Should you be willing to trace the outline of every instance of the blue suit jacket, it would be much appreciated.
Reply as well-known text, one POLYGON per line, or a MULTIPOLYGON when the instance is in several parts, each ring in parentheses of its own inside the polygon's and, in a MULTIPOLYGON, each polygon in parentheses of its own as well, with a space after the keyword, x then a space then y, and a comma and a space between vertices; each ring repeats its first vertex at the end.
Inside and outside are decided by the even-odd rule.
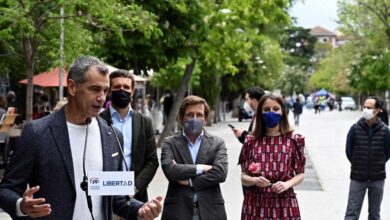
MULTIPOLYGON (((72 157, 69 138, 64 109, 63 107, 60 111, 51 114, 41 119, 32 122, 25 127, 21 136, 18 141, 13 155, 10 162, 5 171, 4 178, 0 184, 0 207, 8 213, 14 219, 27 219, 16 217, 16 202, 23 194, 26 189, 27 185, 33 186, 40 185, 40 190, 33 196, 36 198, 40 197, 45 198, 47 203, 51 204, 52 212, 49 216, 40 219, 67 220, 72 219, 76 197, 76 187, 80 187, 80 183, 75 183, 72 157)), ((103 152, 103 171, 110 171, 120 170, 121 159, 119 154, 115 157, 111 156, 118 151, 118 146, 114 135, 111 129, 102 118, 97 118, 100 129, 103 152)), ((136 219, 136 214, 142 203, 132 198, 130 208, 126 206, 125 198, 118 196, 114 197, 106 195, 103 199, 104 208, 106 220, 111 220, 113 212, 123 217, 128 210, 128 219, 136 219)), ((93 207, 96 209, 100 207, 93 207)))

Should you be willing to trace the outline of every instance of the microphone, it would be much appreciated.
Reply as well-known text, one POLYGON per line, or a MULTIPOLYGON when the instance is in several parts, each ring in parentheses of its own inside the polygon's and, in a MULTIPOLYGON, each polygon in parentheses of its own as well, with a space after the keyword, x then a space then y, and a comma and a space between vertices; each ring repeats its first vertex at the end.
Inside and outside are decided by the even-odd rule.
POLYGON ((86 158, 87 142, 88 136, 88 129, 91 122, 91 118, 87 116, 86 121, 87 126, 86 129, 86 133, 84 146, 83 157, 83 180, 80 184, 80 186, 83 191, 85 191, 88 207, 89 210, 92 218, 94 220, 92 204, 91 196, 89 195, 88 194, 88 178, 86 174, 86 170, 85 166, 86 158))

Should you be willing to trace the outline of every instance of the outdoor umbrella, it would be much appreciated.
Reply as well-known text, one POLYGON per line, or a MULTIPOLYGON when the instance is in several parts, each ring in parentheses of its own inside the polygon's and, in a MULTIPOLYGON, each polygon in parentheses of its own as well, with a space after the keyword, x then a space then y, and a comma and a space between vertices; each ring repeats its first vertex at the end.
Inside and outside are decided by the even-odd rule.
POLYGON ((320 90, 316 92, 315 91, 315 96, 328 96, 329 94, 327 90, 323 89, 320 90))
MULTIPOLYGON (((33 76, 33 85, 35 85, 43 87, 59 87, 59 69, 58 67, 54 69, 46 72, 44 72, 33 76)), ((67 71, 65 70, 63 74, 63 86, 66 87, 67 85, 66 78, 67 80, 67 71)), ((18 81, 21 84, 27 84, 27 79, 26 79, 18 81)))
MULTIPOLYGON (((55 68, 55 69, 35 75, 33 78, 33 85, 37 85, 43 87, 59 87, 59 67, 55 68)), ((134 74, 135 82, 144 82, 150 80, 134 74)), ((66 87, 67 85, 67 80, 66 82, 68 72, 65 69, 63 76, 63 86, 66 87)), ((118 69, 114 67, 107 64, 106 65, 108 68, 110 73, 115 70, 117 70, 118 69)), ((18 82, 21 84, 27 84, 27 78, 18 82)))

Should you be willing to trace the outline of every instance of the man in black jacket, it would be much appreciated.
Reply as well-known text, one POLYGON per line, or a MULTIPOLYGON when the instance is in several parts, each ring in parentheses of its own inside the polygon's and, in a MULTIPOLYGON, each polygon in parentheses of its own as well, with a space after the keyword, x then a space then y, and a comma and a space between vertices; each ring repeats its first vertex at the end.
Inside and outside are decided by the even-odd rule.
MULTIPOLYGON (((157 197, 153 200, 144 204, 132 198, 127 202, 125 196, 87 196, 84 187, 88 182, 87 171, 120 171, 121 158, 118 153, 118 146, 111 128, 98 116, 100 108, 102 107, 109 89, 108 69, 99 59, 89 56, 85 56, 78 59, 70 66, 67 80, 68 96, 68 104, 58 111, 26 125, 16 147, 0 184, 0 208, 7 212, 14 219, 26 219, 41 218, 46 220, 95 219, 113 220, 113 212, 127 219, 155 219, 162 208, 160 202, 163 197, 157 197)), ((120 133, 118 139, 123 140, 120 133)))
POLYGON ((368 219, 373 220, 380 220, 380 210, 383 194, 384 184, 386 176, 385 164, 390 157, 390 132, 387 127, 377 116, 381 108, 381 101, 376 97, 369 97, 364 101, 363 117, 350 128, 347 138, 346 151, 347 157, 351 164, 351 171, 350 178, 351 178, 347 208, 345 216, 345 220, 358 220, 366 191, 368 190, 369 215, 368 219))
POLYGON ((111 107, 100 114, 109 124, 114 126, 122 132, 124 137, 124 144, 123 149, 126 163, 124 168, 135 172, 135 179, 136 195, 133 197, 144 202, 148 200, 147 187, 152 180, 157 170, 159 164, 156 152, 156 143, 151 119, 132 109, 130 101, 135 87, 135 83, 134 76, 126 70, 116 70, 110 74, 110 87, 111 107))
POLYGON ((300 113, 301 115, 303 111, 303 107, 300 101, 300 98, 298 97, 297 96, 296 101, 293 105, 293 110, 295 125, 298 126, 299 126, 299 121, 300 113))

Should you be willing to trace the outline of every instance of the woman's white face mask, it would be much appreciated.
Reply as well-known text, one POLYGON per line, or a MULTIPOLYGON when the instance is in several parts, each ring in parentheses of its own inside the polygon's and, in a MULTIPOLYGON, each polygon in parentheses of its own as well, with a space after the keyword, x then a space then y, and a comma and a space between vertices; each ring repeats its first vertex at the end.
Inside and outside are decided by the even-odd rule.
POLYGON ((362 113, 364 118, 367 120, 369 120, 373 118, 375 116, 374 109, 372 109, 364 108, 362 113))

